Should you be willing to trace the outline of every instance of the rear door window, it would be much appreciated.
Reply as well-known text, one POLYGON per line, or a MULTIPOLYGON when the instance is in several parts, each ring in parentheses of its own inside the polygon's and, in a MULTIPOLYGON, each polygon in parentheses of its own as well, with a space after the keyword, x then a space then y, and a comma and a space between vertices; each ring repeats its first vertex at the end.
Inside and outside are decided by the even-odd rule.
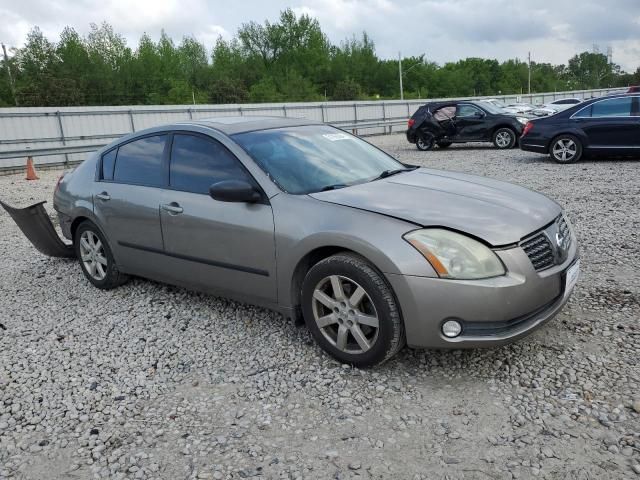
POLYGON ((597 102, 592 105, 591 117, 625 117, 631 115, 632 97, 624 97, 622 98, 616 98, 597 102))
POLYGON ((210 185, 225 180, 243 180, 253 183, 249 175, 236 157, 221 144, 213 139, 187 134, 174 134, 171 153, 169 181, 171 188, 194 193, 208 194, 210 185))
POLYGON ((117 182, 122 183, 152 186, 161 186, 165 184, 164 179, 163 158, 167 135, 161 134, 146 137, 121 145, 118 149, 113 179, 117 182))

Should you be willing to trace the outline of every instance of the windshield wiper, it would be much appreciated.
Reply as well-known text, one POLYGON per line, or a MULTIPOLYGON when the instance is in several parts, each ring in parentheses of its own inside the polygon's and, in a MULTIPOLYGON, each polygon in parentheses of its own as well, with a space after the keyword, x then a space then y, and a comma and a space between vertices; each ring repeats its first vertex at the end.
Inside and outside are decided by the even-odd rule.
POLYGON ((346 187, 349 186, 346 184, 331 184, 333 185, 328 185, 324 187, 320 190, 322 192, 327 191, 334 190, 346 187))
POLYGON ((420 168, 417 166, 410 166, 412 167, 408 167, 397 169, 389 170, 385 170, 382 172, 376 177, 372 179, 372 181, 381 179, 389 177, 403 172, 415 170, 415 169, 420 168))

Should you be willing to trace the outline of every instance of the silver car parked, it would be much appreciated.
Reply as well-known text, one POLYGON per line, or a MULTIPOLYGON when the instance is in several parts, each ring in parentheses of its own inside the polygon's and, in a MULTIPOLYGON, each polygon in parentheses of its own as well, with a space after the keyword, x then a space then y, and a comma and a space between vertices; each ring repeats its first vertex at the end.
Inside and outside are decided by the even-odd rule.
POLYGON ((545 196, 511 184, 475 176, 407 166, 359 138, 327 125, 302 120, 255 117, 228 117, 166 125, 131 134, 98 151, 60 181, 53 199, 65 237, 71 238, 83 272, 96 287, 107 289, 123 284, 129 274, 217 294, 275 309, 294 319, 303 319, 321 348, 339 360, 363 367, 388 360, 407 343, 411 347, 460 348, 498 345, 518 339, 556 315, 565 304, 579 274, 578 246, 560 206, 545 196))

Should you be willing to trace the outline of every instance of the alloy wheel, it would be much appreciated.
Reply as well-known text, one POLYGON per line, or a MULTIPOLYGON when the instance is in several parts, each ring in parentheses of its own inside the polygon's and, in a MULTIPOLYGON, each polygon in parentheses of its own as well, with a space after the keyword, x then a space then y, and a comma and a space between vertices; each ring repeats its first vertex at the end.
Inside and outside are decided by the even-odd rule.
POLYGON ((339 275, 331 275, 321 280, 313 291, 312 309, 315 322, 323 336, 334 346, 341 351, 353 354, 363 353, 371 349, 377 340, 379 331, 379 319, 374 305, 369 295, 363 287, 350 278, 339 275))
POLYGON ((555 159, 561 162, 569 162, 576 156, 577 152, 577 147, 576 143, 572 140, 567 138, 562 138, 557 141, 554 145, 552 151, 555 159))
POLYGON ((497 145, 501 148, 505 148, 509 146, 511 144, 512 138, 511 134, 509 132, 505 131, 500 131, 496 136, 495 141, 497 145))
POLYGON ((86 272, 95 280, 100 281, 106 278, 108 263, 103 244, 97 235, 93 232, 89 230, 85 230, 80 237, 80 255, 86 272))

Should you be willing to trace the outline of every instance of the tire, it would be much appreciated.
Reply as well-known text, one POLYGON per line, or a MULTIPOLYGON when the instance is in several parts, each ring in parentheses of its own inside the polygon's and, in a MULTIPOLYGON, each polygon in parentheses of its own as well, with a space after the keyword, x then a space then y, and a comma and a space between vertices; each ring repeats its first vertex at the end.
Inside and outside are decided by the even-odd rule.
POLYGON ((503 127, 495 131, 492 139, 494 146, 498 149, 504 150, 513 148, 517 141, 517 137, 515 132, 511 128, 503 127))
POLYGON ((551 159, 557 163, 564 164, 568 164, 576 162, 580 159, 583 153, 583 148, 579 139, 573 135, 563 134, 554 138, 550 144, 549 153, 551 159))
POLYGON ((434 140, 432 136, 428 135, 423 135, 425 136, 418 136, 416 140, 416 146, 418 150, 423 151, 427 151, 431 150, 434 146, 434 140))
POLYGON ((82 270, 85 276, 95 287, 106 290, 120 286, 128 280, 128 276, 119 272, 115 263, 113 255, 107 241, 102 233, 95 224, 89 221, 85 221, 78 226, 74 236, 74 245, 76 254, 82 270))
POLYGON ((444 141, 440 142, 437 143, 437 144, 439 148, 444 149, 450 147, 452 144, 452 142, 444 141))
POLYGON ((405 344, 404 326, 394 294, 382 275, 371 264, 361 257, 350 253, 340 253, 320 261, 308 271, 302 285, 302 310, 305 322, 319 346, 339 361, 361 367, 367 367, 382 363, 394 356, 405 344))

